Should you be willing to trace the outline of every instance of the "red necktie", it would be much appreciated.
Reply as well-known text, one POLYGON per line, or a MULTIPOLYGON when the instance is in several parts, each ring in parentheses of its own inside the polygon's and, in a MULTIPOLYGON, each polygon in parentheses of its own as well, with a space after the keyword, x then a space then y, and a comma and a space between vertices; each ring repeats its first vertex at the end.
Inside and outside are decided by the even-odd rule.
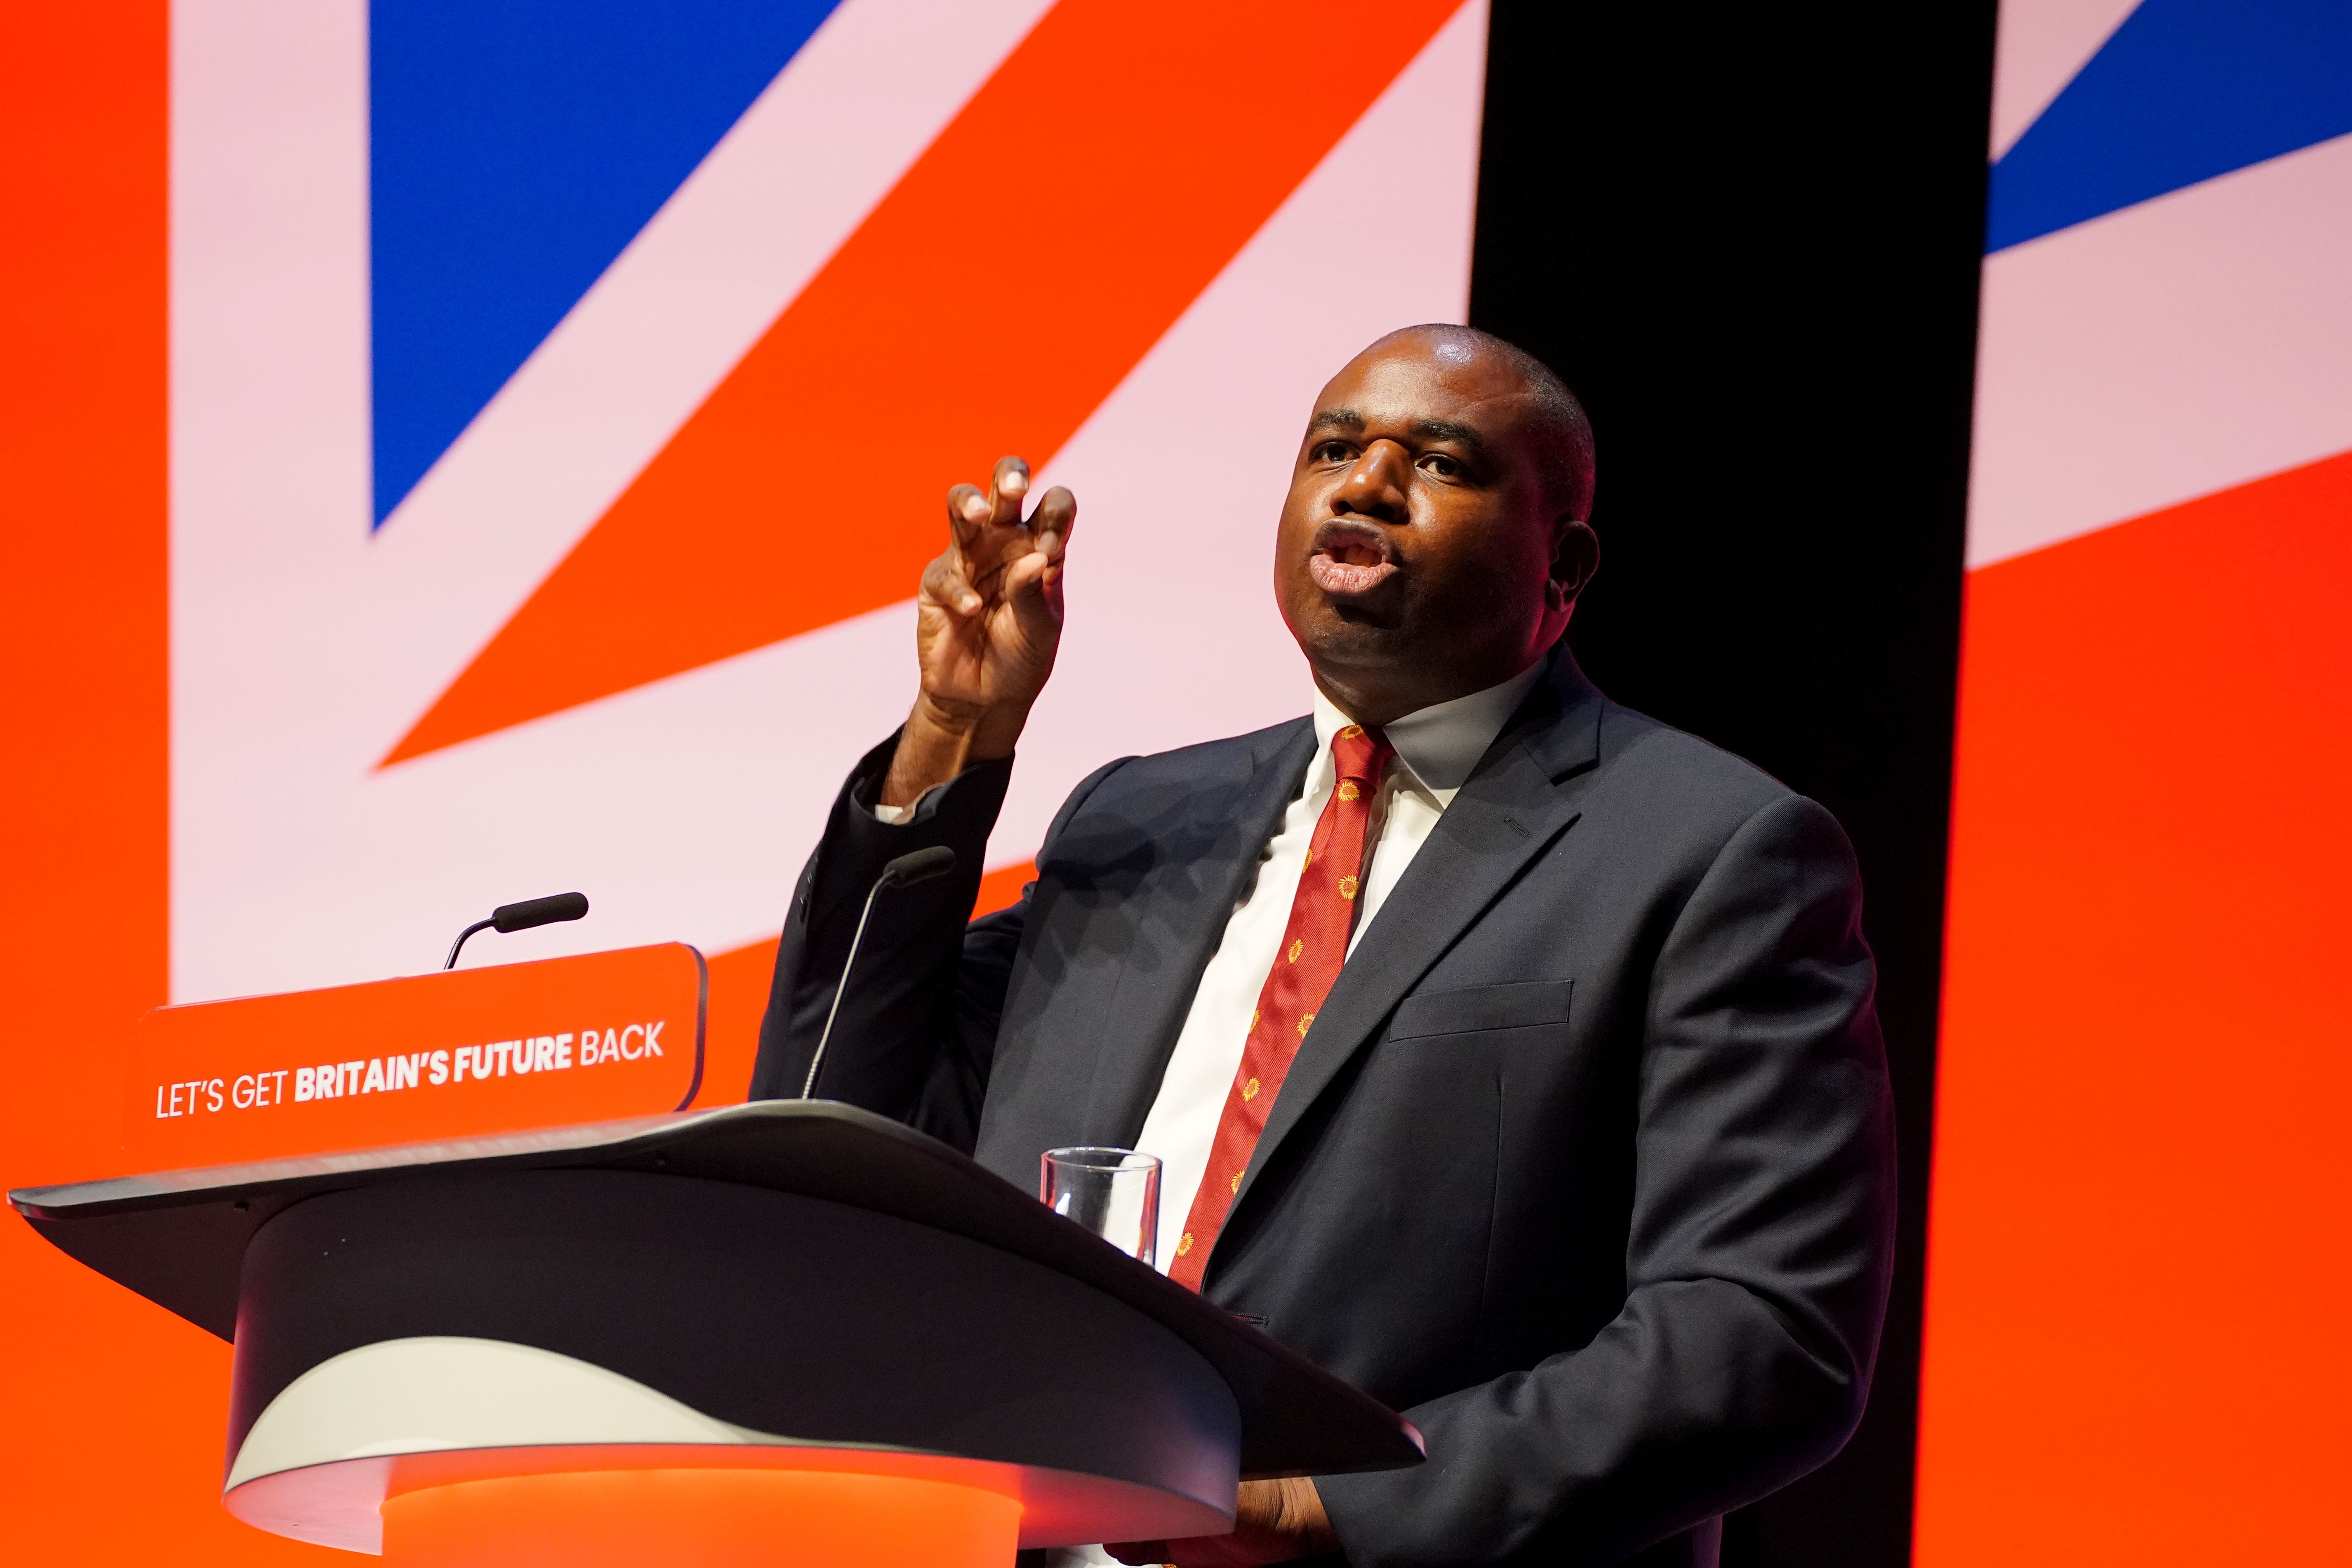
POLYGON ((1292 1061, 1344 963, 1360 889, 1370 817, 1382 773, 1393 750, 1380 733, 1351 724, 1339 731, 1332 741, 1337 785, 1315 829, 1282 943, 1255 1009, 1241 1065, 1223 1108, 1205 1171, 1168 1276, 1196 1291, 1201 1289, 1209 1258, 1292 1061))

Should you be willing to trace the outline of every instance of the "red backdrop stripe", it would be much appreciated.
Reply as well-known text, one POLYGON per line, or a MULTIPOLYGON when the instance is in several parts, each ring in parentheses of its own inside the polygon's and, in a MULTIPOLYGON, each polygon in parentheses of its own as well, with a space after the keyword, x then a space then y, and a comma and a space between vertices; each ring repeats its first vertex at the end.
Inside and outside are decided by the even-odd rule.
MULTIPOLYGON (((11 1186, 114 1173, 121 1161, 117 1114, 127 1021, 166 997, 167 972, 166 221, 168 8, 158 0, 113 5, 6 6, 0 16, 0 636, 7 765, 0 770, 0 817, 7 826, 7 897, 0 904, 8 1023, 0 1050, 0 1177, 11 1186)), ((0 1219, 0 1330, 9 1349, 0 1464, 10 1488, 5 1554, 14 1563, 254 1564, 327 1559, 234 1523, 216 1502, 228 1347, 68 1260, 8 1215, 0 1219)))
POLYGON ((2352 905, 2340 876, 2352 860, 2351 453, 1978 571, 1969 581, 1958 736, 1918 1495, 1920 1568, 2083 1563, 2206 1563, 2326 1556, 2336 1528, 2315 1500, 2335 1494, 2352 1366, 2343 1304, 2352 1290, 2352 1036, 2344 999, 2352 905))

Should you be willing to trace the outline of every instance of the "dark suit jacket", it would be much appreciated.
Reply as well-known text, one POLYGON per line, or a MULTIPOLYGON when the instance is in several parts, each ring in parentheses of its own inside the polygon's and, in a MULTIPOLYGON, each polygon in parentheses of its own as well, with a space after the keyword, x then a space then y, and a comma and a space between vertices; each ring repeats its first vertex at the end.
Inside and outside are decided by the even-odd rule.
MULTIPOLYGON (((1705 1561, 1714 1517, 1777 1488, 1834 1453, 1861 1415, 1885 1305, 1893 1232, 1892 1116, 1853 853, 1830 815, 1738 759, 1603 699, 1562 650, 1465 784, 1357 947, 1298 1051, 1208 1269, 1204 1293, 1412 1417, 1428 1439, 1428 1463, 1408 1471, 1318 1479, 1349 1560, 1356 1564, 1588 1563, 1705 1561)), ((798 1094, 864 894, 886 859, 932 843, 954 847, 961 873, 880 896, 816 1091, 913 1122, 1027 1189, 1048 1146, 1134 1143, 1202 971, 1316 748, 1309 721, 1108 766, 1081 784, 1054 822, 1020 904, 964 925, 1010 764, 975 766, 894 827, 866 809, 895 742, 876 748, 847 784, 793 900, 754 1078, 754 1097, 798 1094)))

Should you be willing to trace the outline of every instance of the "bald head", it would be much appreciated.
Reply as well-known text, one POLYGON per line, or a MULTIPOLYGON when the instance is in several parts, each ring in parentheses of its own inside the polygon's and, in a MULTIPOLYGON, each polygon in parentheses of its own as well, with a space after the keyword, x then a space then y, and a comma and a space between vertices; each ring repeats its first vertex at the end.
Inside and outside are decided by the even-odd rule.
POLYGON ((1560 378, 1541 361, 1507 340, 1464 324, 1427 323, 1390 331, 1367 348, 1360 359, 1410 342, 1439 360, 1465 363, 1484 356, 1499 363, 1524 383, 1530 399, 1521 431, 1544 479, 1548 503, 1580 521, 1589 521, 1594 494, 1596 469, 1594 437, 1584 408, 1560 378))

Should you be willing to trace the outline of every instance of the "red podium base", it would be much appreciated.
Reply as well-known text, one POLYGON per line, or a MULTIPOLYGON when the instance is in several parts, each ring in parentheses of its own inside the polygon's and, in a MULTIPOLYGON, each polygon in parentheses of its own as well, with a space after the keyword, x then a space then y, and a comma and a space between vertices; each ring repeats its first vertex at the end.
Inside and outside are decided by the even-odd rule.
POLYGON ((949 1481, 857 1474, 738 1468, 618 1470, 512 1477, 434 1487, 393 1497, 382 1505, 386 1568, 640 1568, 652 1563, 704 1568, 867 1568, 883 1563, 921 1564, 925 1568, 1003 1568, 1011 1562, 1020 1531, 1022 1506, 1014 1497, 949 1481))

